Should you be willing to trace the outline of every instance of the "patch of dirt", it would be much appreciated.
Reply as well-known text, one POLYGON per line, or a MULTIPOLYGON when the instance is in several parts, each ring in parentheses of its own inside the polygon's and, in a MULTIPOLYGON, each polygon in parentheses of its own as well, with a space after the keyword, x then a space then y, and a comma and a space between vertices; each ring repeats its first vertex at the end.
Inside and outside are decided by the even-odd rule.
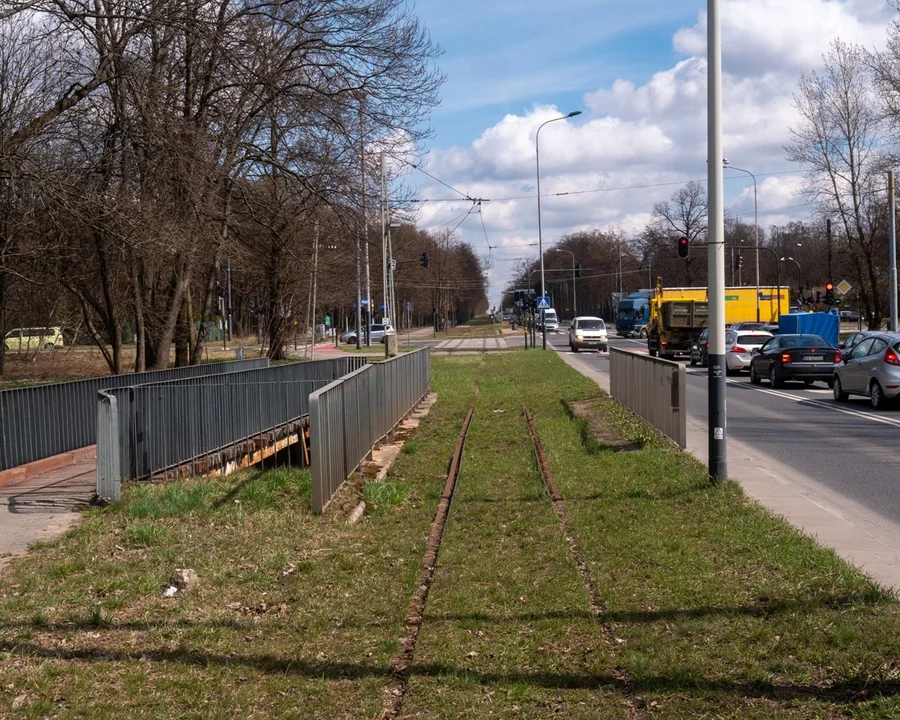
POLYGON ((346 520, 360 501, 362 490, 367 481, 366 475, 359 472, 354 472, 349 479, 338 488, 328 505, 325 512, 327 516, 341 520, 346 520))
POLYGON ((607 423, 599 408, 600 399, 589 399, 581 401, 573 402, 562 401, 570 416, 582 422, 582 441, 589 446, 593 445, 597 450, 611 450, 615 452, 629 452, 641 449, 643 444, 623 437, 619 432, 607 423))

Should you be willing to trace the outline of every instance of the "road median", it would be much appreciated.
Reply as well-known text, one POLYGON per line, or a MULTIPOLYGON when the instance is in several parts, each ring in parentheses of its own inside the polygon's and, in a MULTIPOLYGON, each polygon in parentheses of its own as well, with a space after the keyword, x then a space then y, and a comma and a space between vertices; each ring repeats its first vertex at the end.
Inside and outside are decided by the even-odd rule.
POLYGON ((440 399, 410 437, 382 484, 362 487, 367 514, 351 527, 336 513, 312 516, 307 470, 280 468, 223 478, 126 488, 121 505, 87 513, 83 523, 58 542, 40 546, 5 572, 0 593, 0 717, 379 717, 395 685, 391 670, 460 428, 471 405, 476 406, 398 717, 626 718, 631 717, 888 717, 900 714, 896 669, 900 646, 900 605, 852 567, 746 498, 737 485, 709 486, 703 466, 631 415, 552 353, 514 352, 502 355, 435 357, 433 387, 440 399), (523 409, 526 405, 555 481, 557 509, 545 490, 523 409), (198 586, 174 597, 162 596, 175 568, 194 569, 198 586))

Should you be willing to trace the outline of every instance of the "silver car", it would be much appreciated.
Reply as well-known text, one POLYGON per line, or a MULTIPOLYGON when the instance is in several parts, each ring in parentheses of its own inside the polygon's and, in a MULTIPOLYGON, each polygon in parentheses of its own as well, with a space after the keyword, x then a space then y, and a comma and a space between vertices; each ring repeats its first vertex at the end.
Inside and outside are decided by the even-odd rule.
POLYGON ((873 333, 850 350, 848 355, 842 357, 843 364, 836 366, 834 371, 833 394, 835 400, 839 402, 846 401, 850 395, 859 395, 868 397, 873 408, 882 409, 894 404, 897 397, 900 393, 900 333, 873 333))
POLYGON ((602 351, 608 351, 608 335, 605 323, 601 318, 590 316, 580 316, 573 319, 569 332, 569 341, 571 352, 577 352, 581 349, 593 348, 602 351))
POLYGON ((765 330, 739 331, 728 330, 726 334, 725 345, 726 372, 729 374, 749 370, 753 350, 758 349, 769 339, 774 336, 765 330))

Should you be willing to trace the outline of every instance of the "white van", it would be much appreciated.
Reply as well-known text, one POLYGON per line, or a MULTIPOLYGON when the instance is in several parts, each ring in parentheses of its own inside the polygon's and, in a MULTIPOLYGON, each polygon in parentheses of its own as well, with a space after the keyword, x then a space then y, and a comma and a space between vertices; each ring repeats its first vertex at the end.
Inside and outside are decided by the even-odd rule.
POLYGON ((559 328, 558 318, 555 310, 551 308, 544 311, 544 323, 548 332, 557 332, 559 328))

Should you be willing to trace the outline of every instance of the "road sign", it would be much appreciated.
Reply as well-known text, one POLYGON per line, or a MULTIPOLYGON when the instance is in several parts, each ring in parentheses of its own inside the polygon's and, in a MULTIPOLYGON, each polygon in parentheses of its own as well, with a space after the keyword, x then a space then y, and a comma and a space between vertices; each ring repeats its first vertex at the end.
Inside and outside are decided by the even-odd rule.
POLYGON ((852 287, 846 280, 842 280, 836 285, 836 289, 840 291, 842 295, 847 293, 852 287))
POLYGON ((550 301, 549 297, 545 296, 537 297, 537 306, 536 306, 538 310, 547 310, 551 308, 550 301))

